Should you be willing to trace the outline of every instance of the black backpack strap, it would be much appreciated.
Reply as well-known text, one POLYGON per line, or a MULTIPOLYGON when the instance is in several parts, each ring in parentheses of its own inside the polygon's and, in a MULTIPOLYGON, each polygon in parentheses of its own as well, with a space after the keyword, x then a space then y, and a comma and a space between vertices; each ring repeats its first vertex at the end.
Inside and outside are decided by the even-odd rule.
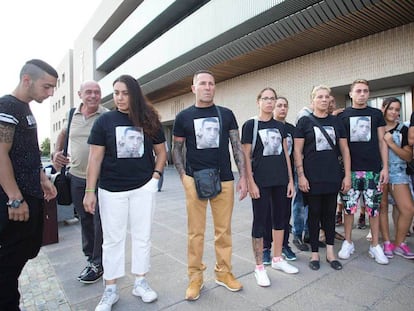
MULTIPOLYGON (((63 155, 66 156, 67 156, 67 154, 69 139, 70 127, 74 113, 76 108, 71 108, 69 112, 68 120, 68 124, 66 134, 65 142, 63 151, 63 155)), ((63 166, 61 170, 61 174, 65 174, 66 168, 66 166, 63 166)))
POLYGON ((66 157, 67 154, 68 145, 69 139, 70 127, 74 113, 74 112, 76 108, 71 108, 69 112, 68 120, 68 124, 66 134, 65 142, 64 146, 63 153, 66 157))

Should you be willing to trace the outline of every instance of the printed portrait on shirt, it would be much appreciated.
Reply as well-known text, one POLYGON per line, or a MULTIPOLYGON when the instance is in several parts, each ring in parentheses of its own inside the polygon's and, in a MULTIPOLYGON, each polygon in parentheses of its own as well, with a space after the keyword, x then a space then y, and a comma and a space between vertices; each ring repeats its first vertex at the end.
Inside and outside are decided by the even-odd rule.
MULTIPOLYGON (((314 128, 316 151, 331 150, 333 149, 325 136, 321 131, 319 127, 315 126, 314 128)), ((333 144, 336 145, 336 137, 334 128, 331 126, 323 126, 323 127, 329 136, 332 141, 333 144)))
POLYGON ((128 126, 117 126, 116 129, 116 136, 117 158, 142 158, 144 151, 144 134, 142 128, 138 127, 128 126))
POLYGON ((282 136, 279 130, 275 128, 270 128, 268 129, 263 129, 258 131, 264 147, 263 152, 263 156, 278 155, 282 153, 283 146, 282 148, 282 136))
POLYGON ((218 117, 210 117, 206 118, 194 119, 194 125, 196 136, 196 141, 197 149, 218 148, 219 146, 219 142, 220 126, 218 117))
POLYGON ((293 147, 293 143, 294 141, 292 135, 289 133, 288 132, 286 139, 288 151, 288 154, 291 155, 292 153, 293 147))
POLYGON ((350 117, 350 142, 366 142, 370 141, 371 135, 371 117, 369 116, 359 116, 355 117, 350 117))

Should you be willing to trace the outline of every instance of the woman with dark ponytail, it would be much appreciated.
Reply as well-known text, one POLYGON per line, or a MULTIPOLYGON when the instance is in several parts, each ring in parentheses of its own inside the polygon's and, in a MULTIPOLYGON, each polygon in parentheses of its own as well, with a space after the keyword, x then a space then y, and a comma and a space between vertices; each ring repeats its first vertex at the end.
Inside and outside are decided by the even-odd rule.
POLYGON ((382 105, 383 114, 386 123, 384 139, 388 147, 388 156, 389 178, 388 185, 384 185, 380 212, 380 228, 384 244, 383 243, 384 254, 389 258, 393 258, 394 254, 409 259, 414 259, 414 254, 405 242, 405 238, 413 219, 414 211, 414 203, 411 190, 410 177, 406 172, 407 163, 413 158, 413 150, 408 141, 408 128, 399 122, 402 104, 399 99, 394 97, 385 98, 382 105), (393 243, 390 240, 390 236, 388 216, 388 207, 389 203, 393 203, 394 207, 398 210, 398 214, 395 224, 395 239, 393 243), (393 202, 388 201, 388 193, 393 198, 393 202))
POLYGON ((165 139, 160 120, 159 115, 153 106, 146 100, 136 79, 128 75, 122 75, 113 82, 113 97, 116 109, 104 114, 96 120, 88 140, 90 151, 87 172, 87 181, 84 200, 84 207, 87 212, 94 213, 94 207, 97 199, 95 194, 97 189, 99 200, 103 234, 103 262, 105 286, 104 294, 95 311, 110 310, 113 304, 118 301, 119 296, 116 284, 117 279, 125 275, 125 245, 128 223, 130 224, 132 247, 131 271, 136 277, 132 294, 140 297, 145 302, 151 302, 157 299, 157 294, 148 284, 145 276, 150 266, 151 228, 154 209, 154 196, 157 191, 158 180, 162 176, 166 158, 165 139))

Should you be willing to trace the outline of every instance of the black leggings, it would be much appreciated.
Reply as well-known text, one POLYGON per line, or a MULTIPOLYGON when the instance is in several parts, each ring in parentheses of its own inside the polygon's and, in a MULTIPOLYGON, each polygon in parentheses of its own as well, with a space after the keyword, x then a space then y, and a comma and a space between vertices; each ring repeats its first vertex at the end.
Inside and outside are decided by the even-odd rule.
MULTIPOLYGON (((271 212, 270 208, 269 208, 266 227, 263 242, 263 248, 266 249, 271 249, 273 240, 272 233, 272 227, 271 212)), ((286 211, 287 211, 285 215, 285 225, 284 232, 283 247, 285 247, 289 246, 289 244, 290 226, 289 226, 291 215, 291 208, 292 198, 288 198, 288 207, 286 211)))
POLYGON ((320 227, 325 230, 326 242, 327 245, 334 245, 335 231, 335 220, 336 210, 337 194, 336 193, 332 194, 307 195, 307 202, 309 207, 308 214, 309 233, 312 252, 318 252, 319 234, 320 227))
POLYGON ((269 217, 271 218, 271 228, 275 230, 285 230, 286 215, 290 207, 288 199, 286 195, 287 191, 287 186, 274 186, 272 187, 259 187, 260 193, 260 199, 252 199, 253 211, 253 216, 252 237, 257 238, 262 238, 266 235, 269 217))

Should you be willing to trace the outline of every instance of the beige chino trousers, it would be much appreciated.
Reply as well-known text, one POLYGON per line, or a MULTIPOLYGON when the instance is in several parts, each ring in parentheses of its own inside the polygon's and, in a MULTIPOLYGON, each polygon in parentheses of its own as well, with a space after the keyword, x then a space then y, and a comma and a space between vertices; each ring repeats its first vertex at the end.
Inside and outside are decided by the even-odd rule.
POLYGON ((216 263, 215 268, 216 273, 225 272, 223 273, 231 272, 232 268, 231 263, 232 250, 231 221, 234 203, 234 182, 230 181, 222 182, 222 192, 215 198, 207 200, 202 200, 198 198, 193 177, 185 175, 182 181, 185 191, 186 199, 188 234, 188 273, 190 280, 194 279, 201 278, 206 267, 202 261, 203 257, 206 222, 206 213, 208 201, 210 201, 214 227, 216 263))

